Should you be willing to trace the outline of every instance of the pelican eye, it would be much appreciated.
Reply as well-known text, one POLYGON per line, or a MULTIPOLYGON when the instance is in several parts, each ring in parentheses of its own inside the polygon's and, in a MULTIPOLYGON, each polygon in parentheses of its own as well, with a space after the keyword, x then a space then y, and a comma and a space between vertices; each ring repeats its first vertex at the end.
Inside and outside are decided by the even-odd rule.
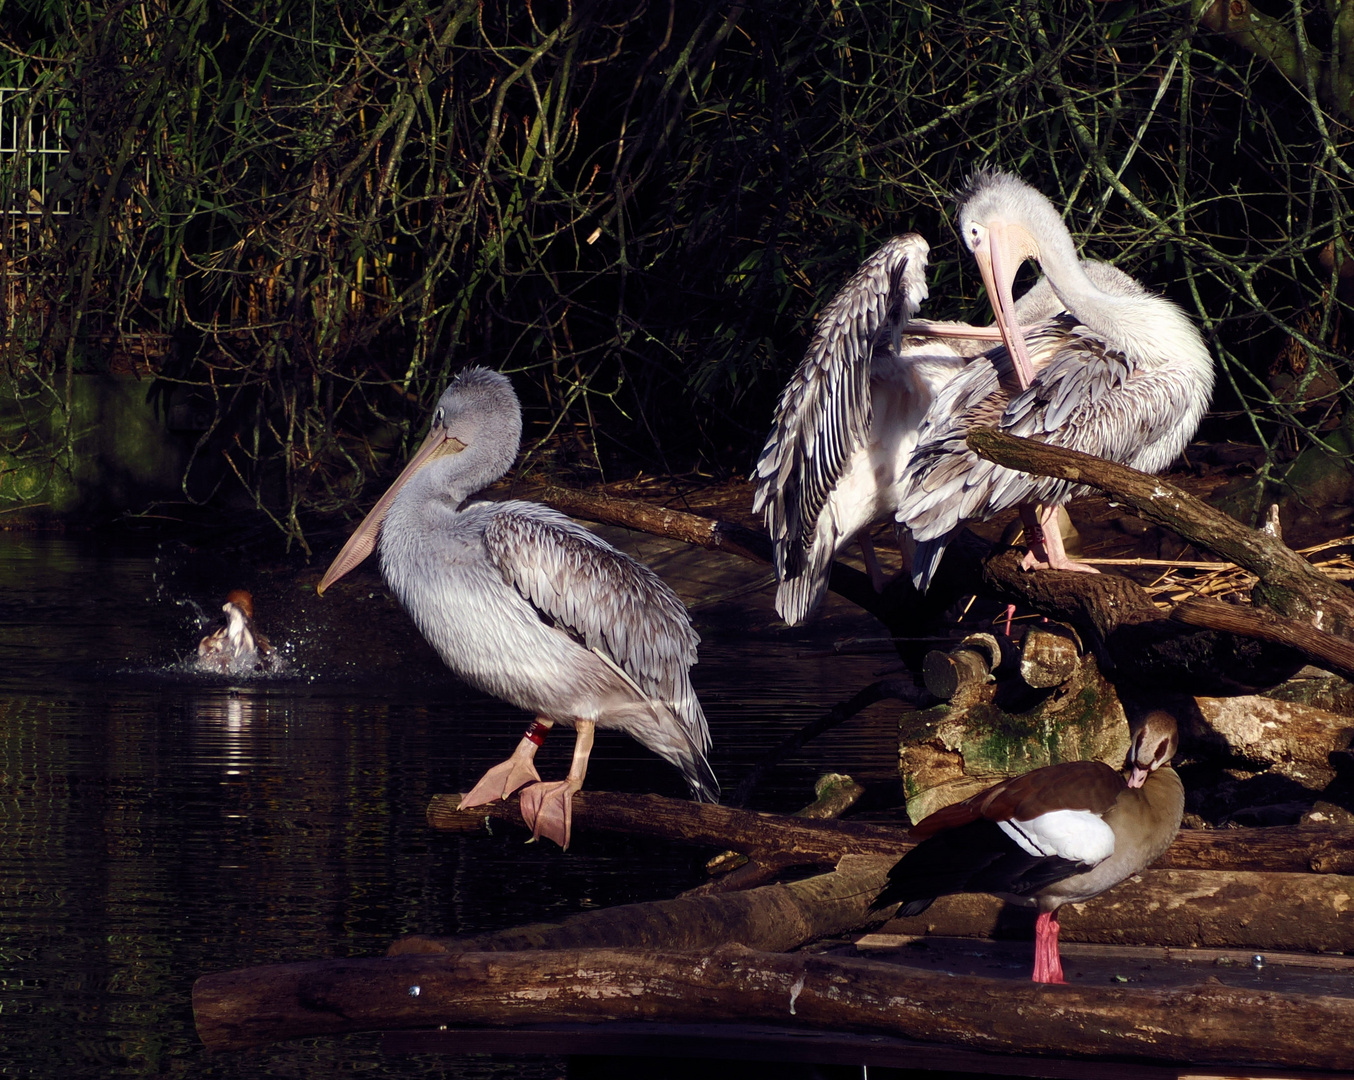
POLYGON ((433 419, 432 426, 435 428, 444 426, 445 416, 445 408, 439 407, 436 412, 433 419))

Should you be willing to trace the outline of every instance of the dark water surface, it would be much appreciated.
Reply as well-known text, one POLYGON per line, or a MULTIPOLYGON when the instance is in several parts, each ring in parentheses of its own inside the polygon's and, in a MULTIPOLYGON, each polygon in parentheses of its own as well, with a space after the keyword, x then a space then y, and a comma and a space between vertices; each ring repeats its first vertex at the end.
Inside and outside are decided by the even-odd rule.
MULTIPOLYGON (((456 684, 370 575, 323 601, 297 586, 295 570, 265 572, 178 545, 138 545, 103 538, 0 534, 0 1075, 76 1078, 157 1075, 205 1077, 370 1075, 561 1076, 565 1063, 555 1058, 384 1057, 377 1034, 298 1041, 238 1054, 208 1054, 194 1033, 190 997, 193 980, 207 972, 281 961, 380 955, 402 933, 475 933, 616 904, 666 898, 701 881, 707 852, 663 842, 579 834, 568 854, 508 828, 471 836, 435 833, 423 821, 429 795, 464 789, 515 745, 525 716, 456 684), (229 587, 253 587, 261 625, 290 659, 287 675, 233 683, 183 670, 204 610, 214 613, 229 587)), ((887 654, 835 657, 817 644, 705 624, 696 681, 716 739, 715 769, 728 792, 767 747, 889 666, 887 654)), ((774 773, 757 799, 758 807, 789 810, 810 800, 812 781, 825 765, 868 779, 890 776, 895 764, 889 725, 865 718, 830 734, 774 773)), ((685 795, 679 775, 623 736, 599 732, 588 787, 685 795)), ((562 732, 540 754, 543 775, 564 775, 572 739, 562 732)))

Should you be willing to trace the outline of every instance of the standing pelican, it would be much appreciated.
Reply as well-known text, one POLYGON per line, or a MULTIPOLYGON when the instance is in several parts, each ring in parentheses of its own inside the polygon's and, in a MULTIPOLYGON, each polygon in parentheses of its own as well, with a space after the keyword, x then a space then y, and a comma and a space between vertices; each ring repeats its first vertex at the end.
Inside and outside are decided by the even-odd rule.
POLYGON ((1012 506, 1020 506, 1032 541, 1025 568, 1092 569, 1068 560, 1052 518, 1058 507, 1083 489, 1072 482, 1028 475, 987 462, 965 446, 970 428, 993 425, 1009 433, 1073 449, 1148 472, 1158 472, 1176 459, 1196 430, 1211 397, 1214 377, 1212 360, 1198 330, 1176 304, 1148 292, 1126 275, 1093 278, 1078 258, 1069 232, 1048 198, 1012 175, 989 169, 976 174, 960 197, 960 233, 977 259, 1006 348, 989 353, 990 362, 973 363, 941 390, 923 423, 919 442, 903 479, 905 491, 896 514, 918 543, 912 581, 924 590, 949 542, 967 521, 987 519, 1012 506), (1025 329, 1011 302, 1011 285, 1022 261, 1036 259, 1064 311, 1025 329))
POLYGON ((365 559, 379 540, 382 574, 428 641, 452 670, 470 684, 536 715, 509 759, 489 770, 460 804, 465 807, 487 804, 528 784, 521 797, 522 814, 536 837, 546 835, 567 849, 571 830, 571 797, 583 784, 596 727, 623 730, 683 771, 696 799, 715 802, 720 789, 704 755, 711 745, 706 721, 689 679, 699 639, 681 602, 653 572, 549 507, 523 501, 466 503, 466 498, 502 477, 517 458, 521 429, 520 405, 507 377, 475 366, 461 373, 442 394, 425 442, 347 542, 316 588, 321 593, 365 559), (542 783, 534 765, 535 752, 555 722, 576 728, 573 762, 565 781, 542 783))
MULTIPOLYGON (((834 558, 858 539, 877 592, 885 585, 866 530, 896 514, 902 496, 904 471, 916 445, 921 424, 937 394, 973 358, 1000 339, 999 328, 911 320, 928 294, 924 278, 930 245, 917 233, 894 237, 868 258, 825 308, 804 359, 782 393, 772 428, 755 470, 754 512, 763 514, 774 545, 777 580, 776 611, 791 626, 802 623, 824 599, 834 558)), ((1059 312, 1063 305, 1046 279, 1041 279, 1013 306, 1018 324, 1036 323, 1059 312)), ((1106 263, 1085 264, 1096 281, 1132 280, 1106 263)))

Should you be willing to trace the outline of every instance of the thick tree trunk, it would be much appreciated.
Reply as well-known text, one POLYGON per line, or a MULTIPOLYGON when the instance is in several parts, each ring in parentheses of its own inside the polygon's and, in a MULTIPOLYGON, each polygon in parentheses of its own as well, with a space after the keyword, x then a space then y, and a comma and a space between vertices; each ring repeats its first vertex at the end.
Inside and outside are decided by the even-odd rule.
POLYGON ((1354 999, 1328 995, 1291 995, 1210 983, 1165 989, 1046 985, 925 970, 865 959, 760 952, 726 946, 701 953, 604 949, 565 949, 546 952, 464 953, 280 965, 204 976, 195 983, 193 998, 199 1036, 211 1049, 234 1049, 281 1039, 375 1029, 423 1028, 462 1024, 519 1025, 543 1022, 625 1020, 694 1021, 710 1018, 889 1034, 989 1050, 1090 1057, 1104 1055, 1185 1062, 1260 1062, 1277 1067, 1354 1068, 1354 1042, 1342 1036, 1354 1027, 1354 999))

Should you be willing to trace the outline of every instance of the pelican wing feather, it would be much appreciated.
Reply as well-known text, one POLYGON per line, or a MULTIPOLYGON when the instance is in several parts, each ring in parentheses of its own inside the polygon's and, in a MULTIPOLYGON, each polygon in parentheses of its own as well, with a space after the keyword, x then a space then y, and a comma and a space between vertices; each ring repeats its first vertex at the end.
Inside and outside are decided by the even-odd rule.
POLYGON ((555 510, 532 503, 506 502, 496 508, 485 528, 484 540, 490 559, 505 579, 549 621, 619 667, 645 695, 667 706, 681 720, 694 744, 707 752, 711 746, 707 723, 689 678, 688 669, 697 662, 699 638, 682 603, 654 572, 555 510))
POLYGON ((864 262, 851 279, 825 307, 806 355, 780 397, 771 433, 756 465, 754 512, 763 513, 774 545, 778 575, 783 581, 801 573, 824 506, 854 453, 866 444, 872 419, 870 379, 872 352, 886 333, 897 341, 903 326, 926 298, 925 271, 930 245, 917 233, 894 237, 864 262))

